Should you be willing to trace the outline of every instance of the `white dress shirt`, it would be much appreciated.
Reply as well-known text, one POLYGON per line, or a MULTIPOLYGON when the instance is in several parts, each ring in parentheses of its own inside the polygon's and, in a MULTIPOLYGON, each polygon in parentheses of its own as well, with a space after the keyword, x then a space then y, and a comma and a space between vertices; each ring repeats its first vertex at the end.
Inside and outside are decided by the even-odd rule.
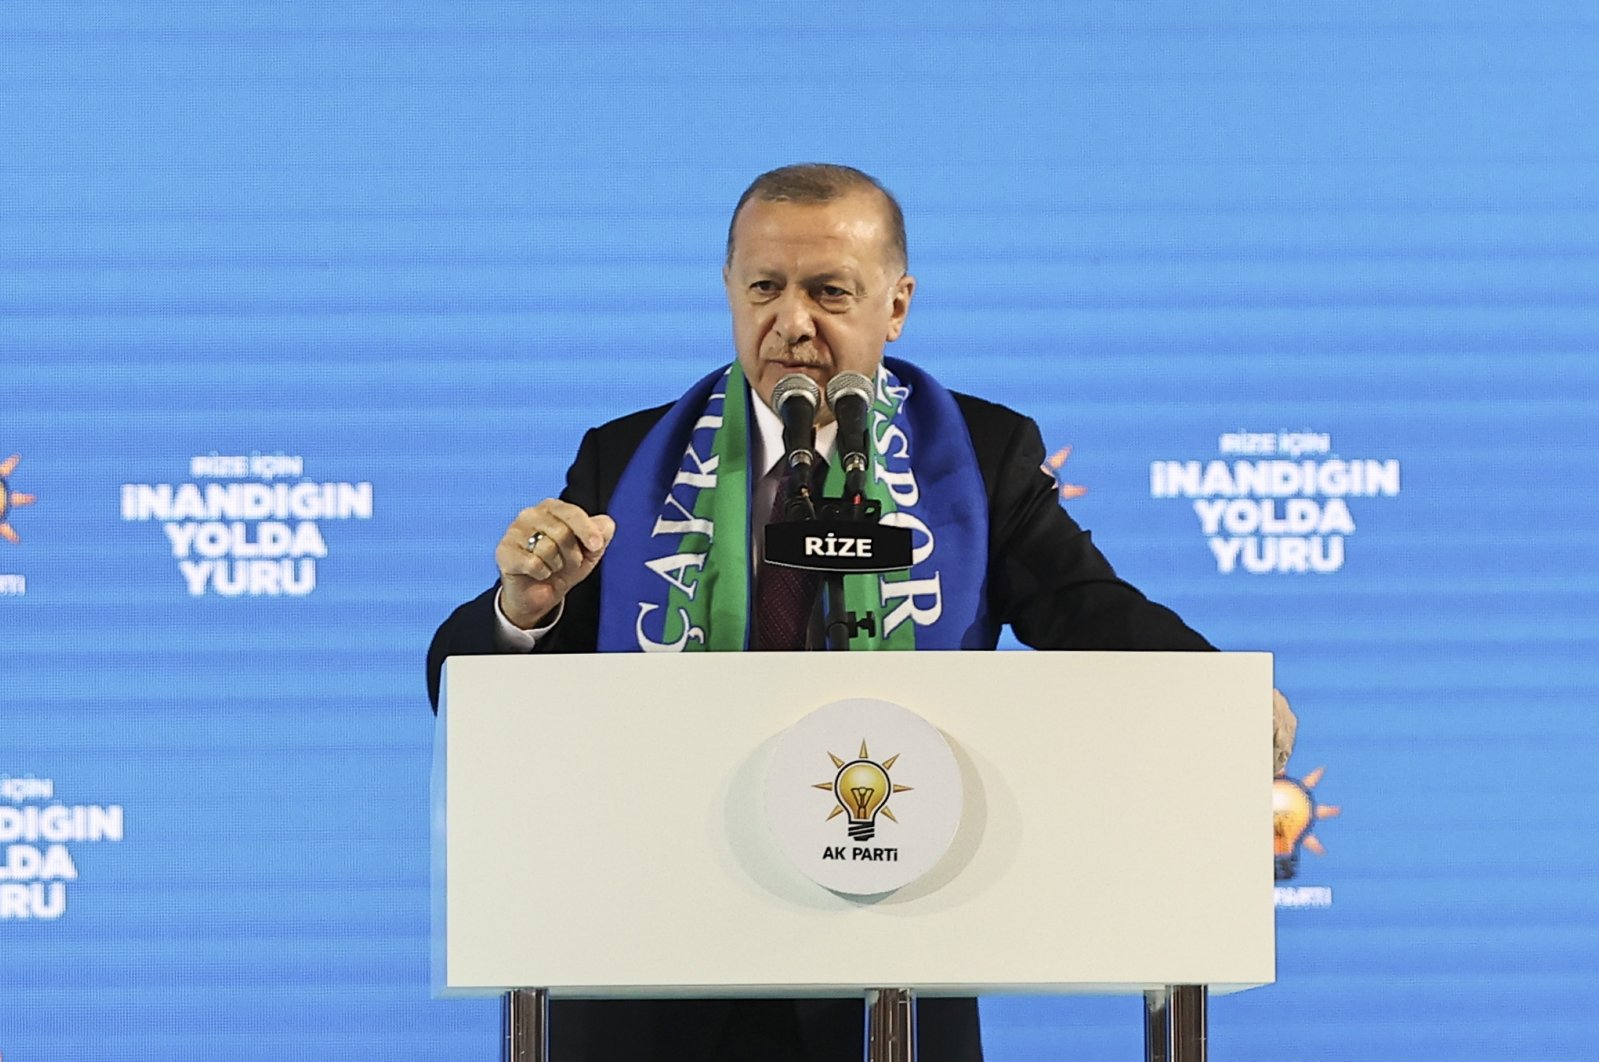
MULTIPOLYGON (((750 511, 751 554, 757 570, 764 561, 764 529, 770 518, 781 477, 780 464, 786 452, 783 445, 781 420, 764 402, 751 402, 755 415, 755 430, 752 434, 752 465, 765 471, 754 483, 750 511)), ((517 627, 507 618, 497 593, 495 600, 496 641, 500 649, 509 652, 529 652, 556 626, 564 611, 564 601, 555 608, 551 620, 536 628, 527 631, 517 627)), ((823 459, 831 459, 836 446, 837 424, 831 421, 817 430, 816 451, 823 459)))

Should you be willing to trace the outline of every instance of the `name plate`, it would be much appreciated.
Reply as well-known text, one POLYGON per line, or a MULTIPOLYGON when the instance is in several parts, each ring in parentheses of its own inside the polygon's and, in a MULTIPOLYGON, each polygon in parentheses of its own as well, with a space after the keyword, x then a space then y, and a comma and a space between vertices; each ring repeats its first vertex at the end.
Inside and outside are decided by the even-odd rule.
POLYGON ((765 561, 787 567, 836 573, 885 572, 909 569, 912 565, 912 536, 909 529, 875 523, 819 519, 768 524, 765 530, 765 561))

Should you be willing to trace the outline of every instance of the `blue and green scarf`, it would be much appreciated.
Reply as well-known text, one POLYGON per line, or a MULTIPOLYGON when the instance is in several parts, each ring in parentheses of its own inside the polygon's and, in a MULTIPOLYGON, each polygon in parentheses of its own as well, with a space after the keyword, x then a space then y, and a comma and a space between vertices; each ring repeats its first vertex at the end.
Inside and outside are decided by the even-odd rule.
MULTIPOLYGON (((749 468, 751 416, 748 384, 737 362, 700 380, 652 428, 622 474, 609 507, 618 527, 604 559, 598 648, 602 651, 737 651, 749 648, 752 571, 749 501, 753 482, 766 470, 749 468)), ((888 360, 878 370, 875 400, 870 412, 871 458, 867 494, 882 503, 883 522, 910 528, 914 565, 909 572, 851 574, 845 578, 846 605, 852 612, 874 611, 879 619, 877 635, 856 634, 850 645, 853 650, 959 649, 991 644, 986 607, 988 516, 984 486, 966 424, 952 395, 929 376, 902 361, 888 360)), ((824 493, 835 497, 842 492, 843 472, 831 461, 824 493)))

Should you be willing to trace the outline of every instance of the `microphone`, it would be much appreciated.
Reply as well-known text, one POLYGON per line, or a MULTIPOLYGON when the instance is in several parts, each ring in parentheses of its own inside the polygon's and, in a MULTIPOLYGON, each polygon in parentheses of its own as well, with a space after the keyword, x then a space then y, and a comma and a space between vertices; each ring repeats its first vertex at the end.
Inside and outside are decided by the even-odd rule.
POLYGON ((786 467, 792 473, 799 472, 801 465, 807 477, 815 458, 814 449, 815 434, 814 424, 821 397, 821 390, 814 380, 802 373, 791 373, 780 379, 773 389, 770 406, 782 420, 786 467))
MULTIPOLYGON (((846 479, 846 498, 823 498, 818 506, 807 485, 814 460, 814 416, 821 389, 803 373, 786 376, 774 388, 771 406, 783 418, 787 466, 791 473, 782 519, 766 524, 764 535, 766 564, 823 573, 831 579, 846 573, 904 571, 914 567, 911 530, 881 523, 881 502, 864 497, 868 442, 867 419, 875 391, 872 379, 860 373, 841 373, 828 383, 827 396, 839 426, 838 443, 846 479)), ((830 643, 842 624, 858 623, 855 614, 835 614, 842 605, 842 590, 829 581, 828 627, 830 643)), ((868 612, 858 621, 869 625, 876 623, 875 613, 868 612)))
POLYGON ((838 425, 837 446, 845 476, 845 499, 856 499, 864 493, 866 472, 868 467, 867 446, 867 422, 874 391, 872 380, 859 372, 845 372, 835 375, 829 382, 826 389, 827 400, 838 425))
POLYGON ((815 457, 815 420, 821 397, 821 390, 814 380, 802 373, 791 373, 780 379, 772 391, 771 406, 783 422, 784 463, 788 474, 788 497, 791 509, 797 501, 803 509, 809 510, 809 488, 815 457))

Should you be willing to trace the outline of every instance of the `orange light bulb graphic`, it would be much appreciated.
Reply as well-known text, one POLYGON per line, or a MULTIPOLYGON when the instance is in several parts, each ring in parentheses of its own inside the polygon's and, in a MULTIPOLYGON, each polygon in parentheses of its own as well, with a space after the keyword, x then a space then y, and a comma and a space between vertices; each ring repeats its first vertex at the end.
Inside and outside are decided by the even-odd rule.
POLYGON ((1319 766, 1302 780, 1279 775, 1273 783, 1273 833, 1274 879, 1278 881, 1290 880, 1296 875, 1301 849, 1308 849, 1319 856, 1326 850, 1311 832, 1317 821, 1339 815, 1340 807, 1318 804, 1312 790, 1321 779, 1325 769, 1319 766))
POLYGON ((835 803, 828 817, 828 821, 840 814, 848 814, 848 833, 851 839, 860 842, 871 840, 875 834, 878 814, 891 821, 898 822, 896 816, 886 805, 892 795, 913 790, 908 786, 893 784, 888 773, 899 758, 897 754, 879 762, 872 759, 864 738, 856 759, 847 762, 833 753, 827 752, 838 772, 832 781, 815 783, 813 788, 830 791, 834 795, 835 803))
POLYGON ((9 513, 14 508, 31 504, 37 499, 32 495, 15 491, 10 488, 7 479, 17 467, 21 460, 20 455, 14 454, 0 462, 0 537, 14 544, 20 542, 20 537, 7 521, 9 513))

